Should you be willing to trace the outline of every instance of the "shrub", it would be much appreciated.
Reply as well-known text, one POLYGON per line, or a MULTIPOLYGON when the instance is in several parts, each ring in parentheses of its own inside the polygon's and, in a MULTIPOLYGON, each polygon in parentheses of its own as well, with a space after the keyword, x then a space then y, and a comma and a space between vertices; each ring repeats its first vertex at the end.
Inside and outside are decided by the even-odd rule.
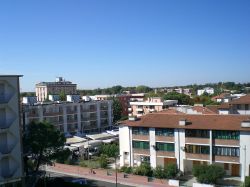
POLYGON ((165 178, 169 179, 173 178, 171 179, 175 178, 178 172, 176 164, 169 164, 164 168, 164 172, 166 176, 165 177, 165 178))
POLYGON ((150 176, 148 177, 152 176, 153 172, 151 167, 149 163, 142 163, 140 166, 135 168, 134 173, 134 174, 139 175, 146 176, 150 176))
POLYGON ((217 165, 213 164, 211 165, 198 165, 193 167, 193 171, 192 172, 195 177, 196 177, 198 182, 208 184, 215 184, 217 180, 218 179, 223 178, 223 177, 225 174, 225 172, 223 168, 217 165))
POLYGON ((160 179, 166 178, 166 176, 164 172, 164 168, 161 166, 157 166, 153 171, 153 176, 160 179))
POLYGON ((100 167, 103 168, 107 168, 108 163, 107 156, 107 155, 102 154, 99 159, 100 167))
POLYGON ((250 187, 250 176, 246 176, 248 177, 245 177, 244 187, 250 187))
POLYGON ((126 173, 130 174, 131 173, 133 172, 133 168, 131 167, 124 166, 122 167, 121 167, 120 171, 126 173))

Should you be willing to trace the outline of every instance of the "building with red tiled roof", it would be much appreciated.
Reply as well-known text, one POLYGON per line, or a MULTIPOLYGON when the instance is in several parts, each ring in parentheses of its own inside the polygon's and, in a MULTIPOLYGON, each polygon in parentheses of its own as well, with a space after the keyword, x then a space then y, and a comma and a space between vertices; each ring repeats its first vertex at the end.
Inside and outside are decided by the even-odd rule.
POLYGON ((145 115, 138 119, 123 121, 119 128, 120 148, 120 166, 137 166, 144 162, 148 162, 154 168, 158 165, 164 166, 170 163, 177 164, 178 169, 185 173, 192 171, 193 165, 198 164, 210 164, 215 163, 222 166, 225 170, 227 175, 234 176, 240 176, 243 181, 245 175, 249 175, 250 161, 250 115, 228 115, 208 114, 204 115, 184 114, 168 114, 160 112, 145 115))

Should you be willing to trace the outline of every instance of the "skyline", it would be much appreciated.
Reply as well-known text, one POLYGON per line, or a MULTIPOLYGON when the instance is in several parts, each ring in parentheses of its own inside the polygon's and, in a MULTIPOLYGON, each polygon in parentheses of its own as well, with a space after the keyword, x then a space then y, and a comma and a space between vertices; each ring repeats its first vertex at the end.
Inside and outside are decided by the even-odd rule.
POLYGON ((34 91, 36 82, 45 81, 54 81, 57 76, 61 76, 70 81, 77 84, 79 89, 85 89, 104 88, 116 85, 129 86, 145 85, 153 87, 157 87, 231 81, 238 82, 249 82, 250 56, 250 2, 244 0, 240 1, 226 0, 217 1, 213 0, 203 1, 194 0, 190 1, 152 1, 148 0, 124 1, 109 0, 105 1, 83 1, 77 0, 73 2, 64 0, 59 1, 21 1, 0 1, 0 74, 21 74, 25 76, 21 80, 21 91, 34 91))

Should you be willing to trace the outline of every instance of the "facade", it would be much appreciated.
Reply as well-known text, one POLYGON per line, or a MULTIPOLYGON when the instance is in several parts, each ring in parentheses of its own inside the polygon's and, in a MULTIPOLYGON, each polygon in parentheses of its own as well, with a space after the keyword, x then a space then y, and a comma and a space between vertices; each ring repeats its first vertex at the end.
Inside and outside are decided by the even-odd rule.
POLYGON ((128 109, 130 117, 131 116, 135 116, 139 117, 146 114, 154 112, 158 112, 163 110, 169 107, 169 106, 173 106, 177 105, 178 101, 176 100, 168 100, 164 101, 159 97, 151 97, 153 98, 148 98, 148 100, 146 101, 139 101, 133 102, 135 101, 130 102, 130 106, 128 109))
POLYGON ((236 99, 235 99, 228 103, 223 103, 218 107, 219 113, 220 114, 235 114, 246 115, 250 115, 250 95, 246 95, 236 99))
POLYGON ((1 74, 0 79, 0 185, 4 185, 13 186, 15 182, 20 181, 23 176, 22 150, 21 139, 20 125, 19 94, 19 77, 21 76, 16 75, 2 76, 1 74))
POLYGON ((112 125, 113 120, 113 116, 112 101, 100 101, 94 102, 87 102, 73 103, 69 102, 59 103, 41 104, 30 106, 32 105, 23 105, 24 109, 25 123, 26 125, 33 121, 47 121, 55 125, 58 130, 59 130, 67 136, 74 135, 81 135, 94 133, 99 132, 110 129, 112 125))
POLYGON ((197 90, 197 95, 199 96, 205 93, 209 94, 210 95, 214 94, 214 89, 209 87, 205 87, 207 88, 197 90))
POLYGON ((119 101, 122 107, 122 116, 128 116, 129 112, 128 110, 129 106, 129 104, 131 96, 129 95, 118 95, 117 98, 119 101))
POLYGON ((191 172, 194 165, 199 164, 210 164, 215 163, 221 166, 225 169, 227 175, 232 176, 240 176, 243 181, 245 176, 249 176, 250 164, 250 123, 249 116, 237 115, 196 115, 174 114, 154 113, 141 117, 141 119, 136 121, 126 121, 119 127, 120 151, 120 166, 137 166, 144 162, 148 162, 154 168, 158 165, 164 166, 170 163, 176 163, 179 170, 185 173, 191 172))
POLYGON ((61 93, 65 93, 63 94, 69 95, 76 94, 77 91, 76 90, 77 85, 69 81, 65 81, 62 77, 58 77, 55 82, 41 82, 37 84, 36 85, 36 92, 37 100, 41 102, 46 100, 49 94, 50 95, 58 95, 61 93))

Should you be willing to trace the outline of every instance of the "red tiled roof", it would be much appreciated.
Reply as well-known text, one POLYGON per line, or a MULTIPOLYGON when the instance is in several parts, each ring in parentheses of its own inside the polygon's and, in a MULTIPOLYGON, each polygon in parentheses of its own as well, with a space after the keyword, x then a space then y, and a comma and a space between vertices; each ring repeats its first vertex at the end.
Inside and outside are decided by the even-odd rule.
POLYGON ((237 99, 232 100, 229 104, 250 104, 250 94, 248 94, 248 95, 240 97, 241 98, 237 99))
POLYGON ((229 103, 223 103, 217 107, 219 108, 217 109, 230 109, 230 107, 229 103))
POLYGON ((250 131, 250 128, 242 128, 241 126, 241 122, 250 120, 250 116, 244 115, 209 115, 199 115, 177 114, 171 114, 157 113, 153 113, 140 117, 142 118, 136 121, 131 121, 127 120, 122 122, 122 124, 127 126, 142 127, 168 128, 172 128, 191 129, 224 130, 231 130, 250 131), (179 121, 184 119, 189 123, 185 126, 181 126, 179 125, 179 121))
POLYGON ((218 111, 218 109, 219 105, 208 105, 205 107, 212 111, 216 114, 220 113, 218 111))
POLYGON ((191 108, 194 110, 195 110, 200 113, 205 114, 217 114, 215 112, 211 110, 206 107, 200 106, 195 106, 191 108))

